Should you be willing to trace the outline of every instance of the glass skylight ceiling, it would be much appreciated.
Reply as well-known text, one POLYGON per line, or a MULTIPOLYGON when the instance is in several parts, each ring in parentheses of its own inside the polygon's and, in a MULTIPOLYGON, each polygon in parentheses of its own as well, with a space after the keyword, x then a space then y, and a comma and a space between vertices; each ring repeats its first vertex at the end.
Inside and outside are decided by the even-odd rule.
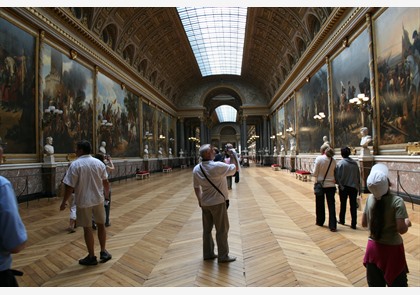
POLYGON ((231 106, 227 105, 222 105, 218 107, 215 110, 219 120, 219 122, 236 122, 237 110, 231 106))
POLYGON ((177 9, 192 48, 201 71, 202 76, 225 74, 241 75, 241 71, 244 41, 247 11, 247 8, 233 7, 183 7, 177 9))

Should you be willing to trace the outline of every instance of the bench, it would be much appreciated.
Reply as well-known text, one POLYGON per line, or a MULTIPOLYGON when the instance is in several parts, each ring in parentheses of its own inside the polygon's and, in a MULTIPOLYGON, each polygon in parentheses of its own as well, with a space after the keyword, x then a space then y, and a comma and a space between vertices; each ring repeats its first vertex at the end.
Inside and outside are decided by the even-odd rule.
POLYGON ((311 178, 311 173, 309 171, 303 170, 296 170, 295 173, 296 179, 298 179, 304 182, 308 181, 309 180, 310 182, 311 178))
POLYGON ((137 173, 136 172, 136 177, 137 181, 139 179, 147 178, 150 177, 150 173, 147 171, 141 171, 137 173))
POLYGON ((172 172, 172 168, 170 167, 163 167, 163 172, 168 173, 168 172, 172 172))

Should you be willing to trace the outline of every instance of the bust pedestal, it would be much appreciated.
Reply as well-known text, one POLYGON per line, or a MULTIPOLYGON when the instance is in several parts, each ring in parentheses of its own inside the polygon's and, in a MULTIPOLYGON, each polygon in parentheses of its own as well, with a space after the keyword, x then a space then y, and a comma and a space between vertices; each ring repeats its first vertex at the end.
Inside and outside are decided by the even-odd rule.
POLYGON ((361 156, 359 159, 359 163, 361 174, 361 180, 362 182, 361 189, 363 193, 369 193, 369 191, 367 187, 367 178, 370 173, 371 169, 373 165, 373 160, 374 160, 373 156, 361 156))

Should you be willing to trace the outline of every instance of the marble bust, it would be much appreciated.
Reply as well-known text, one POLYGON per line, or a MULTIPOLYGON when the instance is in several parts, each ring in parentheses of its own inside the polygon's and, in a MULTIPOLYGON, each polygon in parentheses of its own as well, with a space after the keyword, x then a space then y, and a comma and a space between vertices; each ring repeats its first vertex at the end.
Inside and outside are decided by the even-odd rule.
POLYGON ((51 137, 47 137, 46 139, 46 143, 44 147, 44 154, 45 154, 44 158, 44 162, 47 163, 51 164, 55 162, 54 153, 54 148, 52 144, 53 144, 53 138, 51 137))
POLYGON ((372 142, 372 138, 369 134, 368 136, 368 129, 367 127, 363 127, 360 129, 361 137, 362 135, 360 144, 361 148, 361 156, 365 156, 370 155, 370 151, 368 147, 368 145, 372 142))
POLYGON ((149 151, 148 150, 148 146, 146 143, 144 150, 144 156, 143 156, 146 160, 148 157, 149 151))
POLYGON ((103 141, 102 140, 101 145, 99 149, 99 152, 104 155, 106 155, 106 143, 107 142, 103 141))
POLYGON ((53 138, 51 137, 47 137, 46 140, 46 145, 44 147, 44 153, 48 156, 50 156, 54 154, 54 147, 52 146, 53 142, 53 138))

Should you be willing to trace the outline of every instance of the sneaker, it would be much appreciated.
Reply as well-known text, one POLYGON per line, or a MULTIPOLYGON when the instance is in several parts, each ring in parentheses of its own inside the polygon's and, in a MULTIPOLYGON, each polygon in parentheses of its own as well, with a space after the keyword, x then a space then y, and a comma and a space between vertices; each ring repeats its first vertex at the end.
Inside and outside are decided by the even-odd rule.
POLYGON ((112 223, 108 222, 106 224, 105 222, 105 227, 108 227, 112 225, 110 224, 112 223))
POLYGON ((97 258, 96 256, 90 257, 89 254, 84 258, 79 260, 79 264, 84 265, 97 265, 98 263, 97 258))
POLYGON ((100 254, 100 261, 101 263, 105 263, 106 262, 112 258, 112 255, 105 250, 106 251, 101 251, 100 254))
POLYGON ((218 262, 219 263, 223 263, 232 262, 236 260, 236 257, 234 256, 227 256, 227 257, 223 259, 219 259, 218 262))

